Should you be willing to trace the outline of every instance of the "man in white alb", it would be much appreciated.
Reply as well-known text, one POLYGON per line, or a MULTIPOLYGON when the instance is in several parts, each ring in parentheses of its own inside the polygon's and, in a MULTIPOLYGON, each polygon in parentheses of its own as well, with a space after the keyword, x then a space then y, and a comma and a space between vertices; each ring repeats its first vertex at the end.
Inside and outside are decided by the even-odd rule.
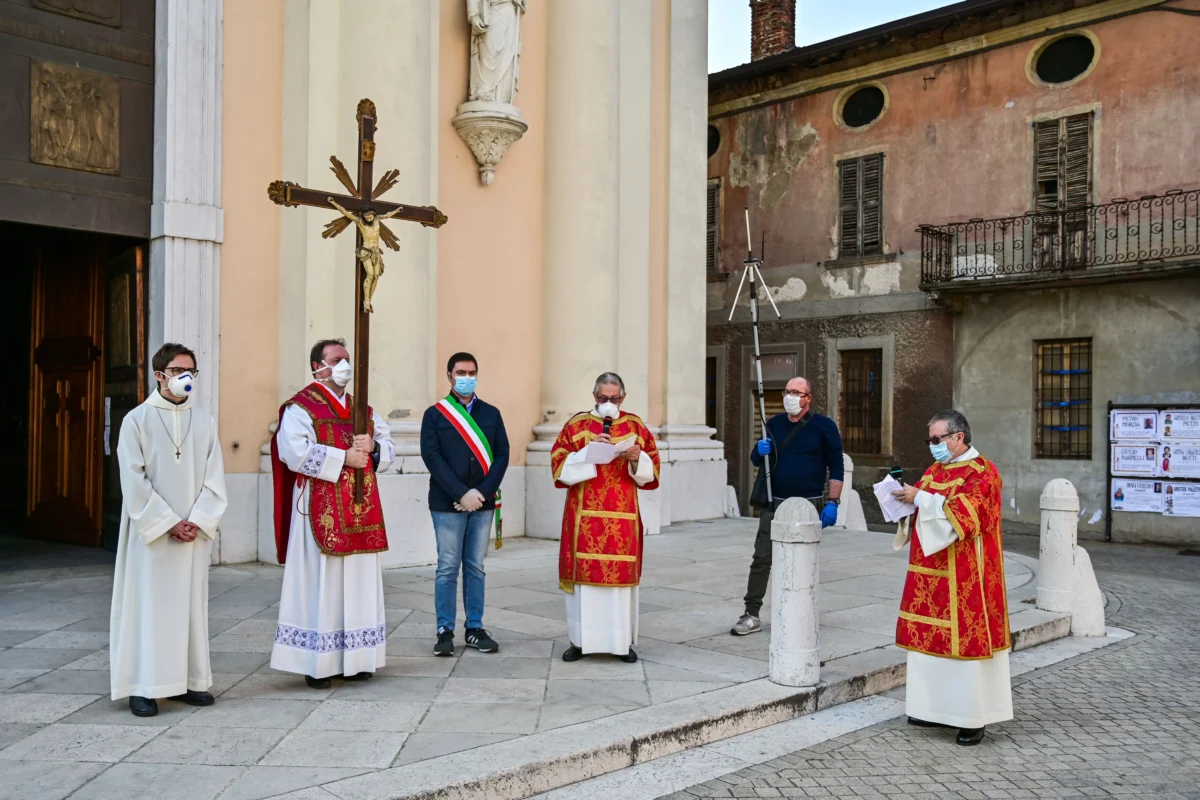
POLYGON ((563 518, 559 564, 560 588, 565 592, 570 646, 563 654, 563 661, 571 662, 591 653, 611 653, 632 664, 638 658, 632 647, 637 641, 638 587, 641 578, 644 528, 640 515, 638 491, 658 489, 660 461, 653 435, 638 417, 619 409, 625 398, 625 387, 619 375, 607 371, 596 380, 593 393, 595 404, 592 410, 576 414, 565 424, 552 448, 551 464, 556 487, 568 489, 563 518))
POLYGON ((214 704, 208 641, 208 575, 212 543, 227 505, 221 449, 213 416, 194 405, 192 391, 198 376, 194 352, 180 344, 164 344, 151 360, 159 388, 122 420, 117 450, 122 496, 121 522, 110 619, 110 675, 112 700, 128 697, 131 713, 144 718, 158 714, 157 697, 198 706, 214 704))
POLYGON ((369 434, 353 434, 352 399, 346 391, 354 372, 343 340, 321 340, 311 349, 309 365, 315 380, 281 407, 279 426, 272 443, 277 557, 285 567, 278 624, 270 665, 276 670, 303 674, 310 688, 329 688, 333 676, 355 681, 367 679, 385 663, 386 633, 380 554, 388 548, 376 477, 377 470, 395 459, 388 423, 368 409, 369 434), (363 502, 355 502, 354 475, 363 470, 363 502))

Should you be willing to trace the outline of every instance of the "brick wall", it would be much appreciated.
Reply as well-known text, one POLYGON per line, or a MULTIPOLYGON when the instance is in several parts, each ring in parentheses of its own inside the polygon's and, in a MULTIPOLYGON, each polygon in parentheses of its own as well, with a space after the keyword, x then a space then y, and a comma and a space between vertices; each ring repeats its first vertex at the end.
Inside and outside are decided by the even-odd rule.
POLYGON ((751 59, 755 61, 793 49, 795 45, 796 0, 750 0, 752 18, 751 25, 751 59))

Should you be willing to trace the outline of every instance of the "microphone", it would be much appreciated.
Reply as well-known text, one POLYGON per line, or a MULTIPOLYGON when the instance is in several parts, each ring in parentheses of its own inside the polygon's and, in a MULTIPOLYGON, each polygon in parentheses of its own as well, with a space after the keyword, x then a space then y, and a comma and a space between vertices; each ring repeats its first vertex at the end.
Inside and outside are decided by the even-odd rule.
POLYGON ((603 435, 609 435, 610 431, 613 421, 613 417, 605 417, 603 424, 603 435))

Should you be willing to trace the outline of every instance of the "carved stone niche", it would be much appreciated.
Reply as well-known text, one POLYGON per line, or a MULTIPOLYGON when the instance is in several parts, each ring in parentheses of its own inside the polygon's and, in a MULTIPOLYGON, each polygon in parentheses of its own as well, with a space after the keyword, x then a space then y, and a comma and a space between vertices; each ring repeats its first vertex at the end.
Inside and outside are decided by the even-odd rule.
POLYGON ((520 117, 519 109, 513 105, 479 100, 461 104, 453 123, 461 138, 467 143, 479 164, 480 181, 485 187, 493 184, 497 165, 512 144, 521 138, 529 126, 520 117))
POLYGON ((33 61, 31 65, 30 150, 32 162, 52 166, 114 175, 119 173, 119 127, 120 93, 119 80, 113 76, 53 63, 33 61))

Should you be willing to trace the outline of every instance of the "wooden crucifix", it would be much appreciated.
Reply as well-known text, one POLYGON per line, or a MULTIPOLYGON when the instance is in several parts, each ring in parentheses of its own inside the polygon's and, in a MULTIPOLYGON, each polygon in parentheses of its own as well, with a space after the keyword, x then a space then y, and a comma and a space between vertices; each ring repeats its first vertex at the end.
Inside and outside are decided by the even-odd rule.
MULTIPOLYGON (((334 210, 340 215, 325 226, 322 238, 334 238, 353 223, 357 230, 355 257, 356 270, 353 410, 355 434, 366 434, 369 360, 369 323, 374 290, 383 270, 381 243, 393 250, 399 250, 399 240, 382 221, 391 218, 417 222, 426 227, 440 228, 448 218, 435 207, 404 205, 377 200, 397 183, 398 170, 388 170, 372 189, 375 147, 376 109, 372 100, 362 99, 357 106, 358 138, 358 180, 356 184, 337 156, 331 156, 331 170, 350 195, 344 195, 309 189, 287 181, 273 181, 268 188, 268 196, 274 203, 288 207, 306 206, 334 210)), ((355 502, 363 501, 363 469, 355 471, 355 502)))

